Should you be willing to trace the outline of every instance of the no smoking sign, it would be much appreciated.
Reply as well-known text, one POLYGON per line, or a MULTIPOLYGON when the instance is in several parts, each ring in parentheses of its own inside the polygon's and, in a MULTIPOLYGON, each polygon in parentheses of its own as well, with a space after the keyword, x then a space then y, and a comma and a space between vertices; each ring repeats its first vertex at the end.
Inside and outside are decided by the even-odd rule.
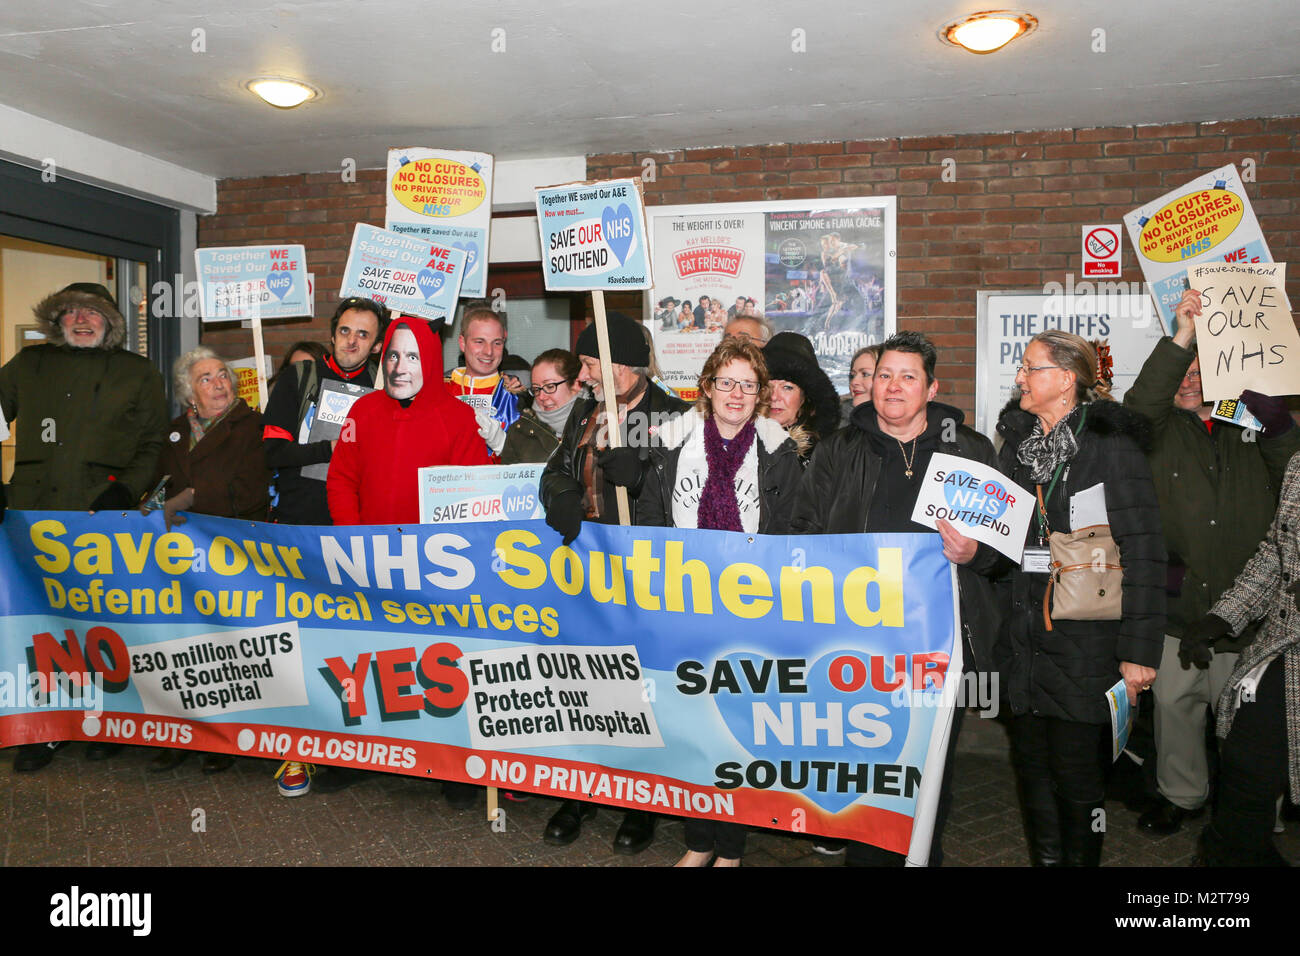
POLYGON ((1117 228, 1104 225, 1089 225, 1082 228, 1083 277, 1120 276, 1121 234, 1117 228))

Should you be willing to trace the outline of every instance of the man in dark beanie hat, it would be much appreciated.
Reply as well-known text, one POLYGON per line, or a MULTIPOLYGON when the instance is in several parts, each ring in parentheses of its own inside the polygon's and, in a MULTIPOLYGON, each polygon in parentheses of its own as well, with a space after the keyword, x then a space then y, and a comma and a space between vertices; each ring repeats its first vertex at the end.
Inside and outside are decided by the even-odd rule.
MULTIPOLYGON (((108 289, 96 283, 74 283, 38 302, 33 311, 46 342, 26 347, 0 369, 0 408, 7 423, 17 421, 15 467, 8 490, 8 504, 20 510, 112 510, 132 508, 148 487, 162 448, 168 422, 162 377, 148 359, 125 350, 127 324, 108 289)), ((14 763, 15 771, 36 770, 50 763, 56 743, 23 745, 14 763)), ((122 745, 99 742, 90 744, 89 757, 97 760, 116 751, 122 745)))
POLYGON ((821 368, 809 338, 794 332, 779 332, 762 348, 771 378, 772 402, 769 417, 785 428, 795 440, 802 461, 806 464, 816 444, 838 428, 840 415, 838 395, 828 376, 821 368))
MULTIPOLYGON (((651 441, 663 422, 690 409, 690 405, 654 386, 649 379, 650 348, 638 322, 614 311, 607 316, 612 374, 620 416, 619 430, 623 447, 610 450, 606 428, 602 374, 595 324, 587 326, 578 337, 576 351, 582 365, 579 382, 590 387, 596 398, 577 400, 564 429, 560 445, 549 460, 540 481, 540 493, 548 524, 569 544, 578 536, 584 519, 609 524, 618 524, 615 485, 626 486, 631 504, 641 491, 651 441)), ((577 839, 584 820, 595 815, 596 805, 566 799, 548 823, 542 838, 552 845, 566 845, 577 839)), ((615 836, 614 851, 629 855, 647 848, 653 838, 655 817, 644 811, 628 810, 615 836)))

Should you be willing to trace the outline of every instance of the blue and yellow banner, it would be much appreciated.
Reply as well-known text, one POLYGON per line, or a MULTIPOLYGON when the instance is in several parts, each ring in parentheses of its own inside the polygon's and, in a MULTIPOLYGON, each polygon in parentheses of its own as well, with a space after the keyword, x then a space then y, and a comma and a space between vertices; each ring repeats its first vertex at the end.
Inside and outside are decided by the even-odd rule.
POLYGON ((952 572, 937 535, 753 536, 737 533, 587 525, 570 548, 541 521, 405 527, 295 527, 194 516, 168 533, 159 515, 10 511, 0 530, 0 746, 59 739, 120 741, 379 770, 865 841, 906 852, 922 785, 938 786, 946 711, 940 700, 959 630, 952 572))

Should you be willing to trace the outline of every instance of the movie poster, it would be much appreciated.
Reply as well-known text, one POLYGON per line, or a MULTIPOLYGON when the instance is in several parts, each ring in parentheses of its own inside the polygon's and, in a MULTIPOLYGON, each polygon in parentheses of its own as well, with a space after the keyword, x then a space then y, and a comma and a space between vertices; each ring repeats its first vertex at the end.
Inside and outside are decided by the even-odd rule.
POLYGON ((850 358, 860 347, 880 342, 894 330, 894 198, 865 199, 647 208, 651 226, 655 286, 648 300, 651 325, 664 380, 688 399, 693 398, 700 368, 721 337, 723 326, 739 314, 765 315, 776 332, 793 330, 808 337, 838 392, 847 395, 850 358))

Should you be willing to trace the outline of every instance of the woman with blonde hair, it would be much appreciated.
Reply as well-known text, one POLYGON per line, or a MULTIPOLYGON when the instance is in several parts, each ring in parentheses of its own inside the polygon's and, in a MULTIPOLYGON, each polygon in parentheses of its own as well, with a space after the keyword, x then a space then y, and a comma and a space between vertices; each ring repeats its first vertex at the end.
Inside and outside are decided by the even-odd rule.
POLYGON ((1005 442, 998 461, 1001 471, 1039 498, 1039 507, 1027 534, 1025 559, 1011 573, 1011 600, 1000 669, 1012 710, 1011 741, 1031 859, 1036 866, 1098 866, 1104 829, 1095 826, 1103 811, 1110 722, 1107 692, 1120 681, 1131 705, 1155 678, 1165 636, 1165 551, 1158 505, 1145 452, 1151 439, 1148 420, 1113 401, 1107 380, 1098 374, 1098 355, 1092 344, 1066 331, 1048 330, 1031 339, 1016 375, 1017 394, 1002 412, 997 427, 1005 442), (1086 531, 1092 558, 1070 565, 1064 535, 1086 531))

